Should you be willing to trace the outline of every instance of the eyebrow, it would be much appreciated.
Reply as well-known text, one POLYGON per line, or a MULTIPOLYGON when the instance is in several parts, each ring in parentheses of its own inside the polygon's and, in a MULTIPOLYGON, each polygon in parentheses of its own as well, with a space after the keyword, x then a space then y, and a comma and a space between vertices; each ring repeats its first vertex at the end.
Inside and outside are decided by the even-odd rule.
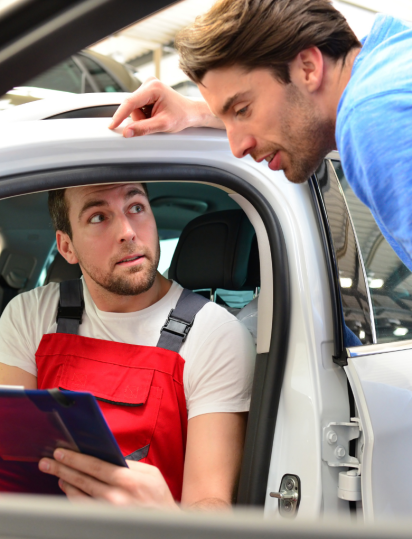
POLYGON ((221 113, 222 114, 224 114, 228 112, 228 111, 238 99, 242 97, 242 98, 248 93, 246 92, 239 92, 241 93, 237 93, 231 97, 228 98, 222 108, 221 113))
MULTIPOLYGON (((91 199, 93 200, 86 201, 79 213, 78 219, 80 220, 83 214, 89 209, 93 207, 106 207, 110 205, 106 200, 102 199, 91 199)), ((131 188, 125 195, 124 200, 127 201, 134 197, 134 196, 139 195, 144 196, 146 199, 147 197, 146 193, 142 189, 136 188, 131 188)))

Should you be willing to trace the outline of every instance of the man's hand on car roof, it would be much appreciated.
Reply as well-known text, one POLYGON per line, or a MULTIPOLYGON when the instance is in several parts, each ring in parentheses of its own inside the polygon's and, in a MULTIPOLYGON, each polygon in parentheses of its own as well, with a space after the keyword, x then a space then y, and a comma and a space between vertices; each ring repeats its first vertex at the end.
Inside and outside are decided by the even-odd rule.
POLYGON ((175 133, 189 127, 210 127, 224 129, 223 123, 211 114, 209 107, 204 101, 195 101, 183 96, 154 77, 151 77, 122 103, 114 115, 109 128, 113 129, 117 127, 131 114, 132 120, 123 130, 123 136, 127 138, 160 132, 175 133))
POLYGON ((160 471, 154 466, 138 462, 128 461, 129 468, 116 466, 90 456, 63 449, 57 449, 54 453, 54 459, 44 458, 39 462, 39 469, 44 472, 59 477, 59 485, 69 499, 75 499, 90 497, 108 501, 116 505, 127 505, 136 504, 143 507, 171 509, 175 511, 179 509, 160 471))

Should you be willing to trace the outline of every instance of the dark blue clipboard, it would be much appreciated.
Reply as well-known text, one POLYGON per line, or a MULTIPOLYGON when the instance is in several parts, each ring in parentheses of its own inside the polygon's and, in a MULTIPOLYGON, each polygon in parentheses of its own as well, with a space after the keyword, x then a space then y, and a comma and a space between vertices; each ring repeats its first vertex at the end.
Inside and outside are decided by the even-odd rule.
POLYGON ((57 483, 57 478, 38 471, 38 461, 43 457, 52 457, 54 450, 58 447, 63 447, 96 457, 107 462, 127 468, 126 462, 114 437, 107 424, 93 395, 89 393, 67 391, 55 389, 46 390, 0 389, 0 491, 51 494, 62 494, 57 483))

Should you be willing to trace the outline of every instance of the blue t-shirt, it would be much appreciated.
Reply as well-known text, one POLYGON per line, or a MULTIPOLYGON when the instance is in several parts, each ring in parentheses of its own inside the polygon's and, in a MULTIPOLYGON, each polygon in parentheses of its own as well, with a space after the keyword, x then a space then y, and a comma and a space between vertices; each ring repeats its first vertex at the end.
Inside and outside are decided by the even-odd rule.
POLYGON ((369 207, 383 234, 403 262, 412 270, 412 25, 389 16, 378 15, 370 33, 364 41, 362 49, 354 63, 351 78, 340 100, 337 113, 336 140, 342 161, 342 166, 348 181, 357 196, 369 207))

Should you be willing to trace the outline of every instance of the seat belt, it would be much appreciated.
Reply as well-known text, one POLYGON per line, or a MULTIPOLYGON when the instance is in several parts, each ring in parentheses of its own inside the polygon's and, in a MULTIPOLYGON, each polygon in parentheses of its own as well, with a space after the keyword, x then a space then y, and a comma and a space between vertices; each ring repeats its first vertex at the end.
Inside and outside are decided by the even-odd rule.
MULTIPOLYGON (((175 308, 171 310, 165 323, 161 329, 160 336, 157 346, 172 351, 179 352, 193 324, 196 315, 209 300, 187 289, 184 289, 177 303, 175 308)), ((65 281, 60 283, 60 298, 57 316, 57 329, 56 333, 78 334, 84 309, 83 288, 81 279, 65 281)))
POLYGON ((77 335, 79 331, 79 325, 81 325, 84 308, 83 289, 81 279, 65 281, 60 283, 60 297, 57 315, 57 328, 56 333, 76 334, 77 335))

